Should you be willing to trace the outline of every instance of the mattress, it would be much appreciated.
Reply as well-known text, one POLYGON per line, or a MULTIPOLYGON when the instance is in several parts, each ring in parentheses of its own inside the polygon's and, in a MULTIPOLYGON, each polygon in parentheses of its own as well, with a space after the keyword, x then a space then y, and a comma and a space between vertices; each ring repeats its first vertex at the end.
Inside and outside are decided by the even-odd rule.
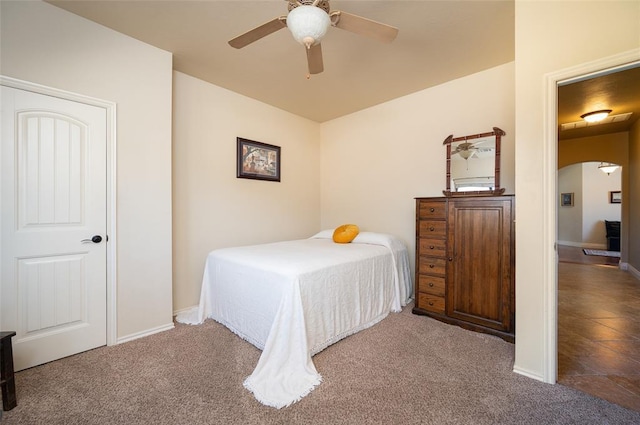
POLYGON ((407 248, 398 238, 381 233, 363 232, 350 244, 337 244, 331 239, 332 231, 326 230, 306 239, 250 246, 219 249, 211 252, 207 257, 198 308, 177 316, 179 322, 197 324, 210 318, 224 325, 239 336, 263 351, 254 371, 243 383, 262 404, 280 408, 300 400, 323 381, 312 361, 312 356, 339 340, 379 322, 391 312, 399 312, 413 294, 407 248))

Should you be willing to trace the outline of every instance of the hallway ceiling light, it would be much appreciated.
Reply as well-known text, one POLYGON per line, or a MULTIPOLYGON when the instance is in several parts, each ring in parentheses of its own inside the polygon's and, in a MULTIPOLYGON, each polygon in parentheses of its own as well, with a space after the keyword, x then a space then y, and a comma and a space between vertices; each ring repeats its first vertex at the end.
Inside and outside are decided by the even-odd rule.
POLYGON ((592 123, 582 120, 574 122, 560 124, 561 131, 571 130, 580 128, 584 128, 590 126, 605 124, 622 122, 630 119, 632 112, 618 114, 614 115, 610 115, 606 118, 601 121, 592 123))
POLYGON ((581 115, 581 118, 590 123, 601 121, 607 117, 612 111, 611 109, 608 109, 604 110, 600 110, 587 113, 581 115))
POLYGON ((616 164, 601 162, 598 168, 600 170, 608 175, 609 175, 617 170, 620 166, 616 164))

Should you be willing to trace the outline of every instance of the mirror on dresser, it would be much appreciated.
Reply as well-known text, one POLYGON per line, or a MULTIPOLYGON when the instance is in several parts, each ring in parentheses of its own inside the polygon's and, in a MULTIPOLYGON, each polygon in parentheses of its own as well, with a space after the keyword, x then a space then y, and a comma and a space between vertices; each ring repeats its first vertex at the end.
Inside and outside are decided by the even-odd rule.
POLYGON ((443 192, 445 196, 458 196, 499 195, 504 192, 504 188, 500 188, 500 145, 501 139, 506 133, 497 127, 493 127, 493 131, 489 132, 458 137, 448 136, 443 143, 446 147, 446 188, 443 192))

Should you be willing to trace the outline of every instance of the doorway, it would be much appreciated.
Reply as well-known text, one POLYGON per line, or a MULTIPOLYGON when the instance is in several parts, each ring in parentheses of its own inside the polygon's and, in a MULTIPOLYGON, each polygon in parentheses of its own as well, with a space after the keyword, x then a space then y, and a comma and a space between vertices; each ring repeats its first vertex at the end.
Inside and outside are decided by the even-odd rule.
MULTIPOLYGON (((640 411, 640 385, 637 381, 637 372, 640 366, 640 327, 636 320, 640 312, 630 301, 640 299, 640 290, 635 277, 617 268, 616 261, 585 261, 572 259, 571 255, 581 255, 566 247, 558 246, 558 259, 555 291, 557 295, 557 382, 635 410, 640 411)), ((594 135, 582 134, 572 148, 580 150, 570 162, 602 161, 620 163, 628 160, 628 145, 620 143, 623 126, 613 127, 609 137, 607 128, 605 124, 594 135), (606 148, 591 146, 600 139, 607 140, 606 148), (606 150, 615 142, 620 142, 619 151, 606 150)), ((572 81, 562 82, 560 78, 555 81, 560 86, 558 97, 558 125, 562 128, 562 85, 593 79, 606 80, 606 76, 633 71, 636 76, 640 71, 640 62, 621 65, 614 60, 608 64, 612 68, 588 69, 584 75, 567 76, 572 81)), ((556 140, 558 176, 567 164, 568 150, 561 130, 556 140)), ((560 203, 556 211, 557 243, 562 244, 563 238, 572 230, 560 225, 562 216, 569 210, 560 203)), ((614 198, 611 192, 620 192, 620 188, 613 187, 609 190, 598 188, 595 196, 601 196, 604 204, 611 203, 614 198)), ((629 193, 628 171, 623 173, 622 193, 629 193)), ((562 193, 570 193, 562 185, 558 177, 555 196, 560 197, 562 193)), ((622 255, 624 260, 626 245, 622 245, 622 255)), ((609 92, 609 100, 615 98, 614 92, 609 92)), ((639 237, 629 233, 625 239, 639 237)), ((604 244, 604 238, 596 238, 598 243, 604 244)), ((637 76, 635 90, 640 90, 637 76)), ((590 99, 583 99, 582 104, 587 105, 590 99)), ((622 221, 629 215, 623 212, 622 221)), ((585 232, 581 226, 577 231, 585 232)), ((615 114, 624 112, 618 109, 615 114)))
POLYGON ((13 341, 15 369, 20 370, 103 345, 115 343, 115 274, 111 273, 115 266, 115 227, 112 183, 115 145, 113 128, 116 105, 94 99, 1 76, 2 102, 2 224, 2 274, 0 327, 17 331, 13 341))

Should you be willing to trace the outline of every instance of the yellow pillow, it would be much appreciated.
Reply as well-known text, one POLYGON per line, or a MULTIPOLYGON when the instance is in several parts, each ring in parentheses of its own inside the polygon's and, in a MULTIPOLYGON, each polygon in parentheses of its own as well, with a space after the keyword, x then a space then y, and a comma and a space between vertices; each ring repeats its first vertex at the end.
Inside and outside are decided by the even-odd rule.
POLYGON ((336 228, 333 234, 333 241, 337 243, 348 243, 352 242, 355 237, 359 234, 359 229, 357 225, 351 224, 346 224, 336 228))

